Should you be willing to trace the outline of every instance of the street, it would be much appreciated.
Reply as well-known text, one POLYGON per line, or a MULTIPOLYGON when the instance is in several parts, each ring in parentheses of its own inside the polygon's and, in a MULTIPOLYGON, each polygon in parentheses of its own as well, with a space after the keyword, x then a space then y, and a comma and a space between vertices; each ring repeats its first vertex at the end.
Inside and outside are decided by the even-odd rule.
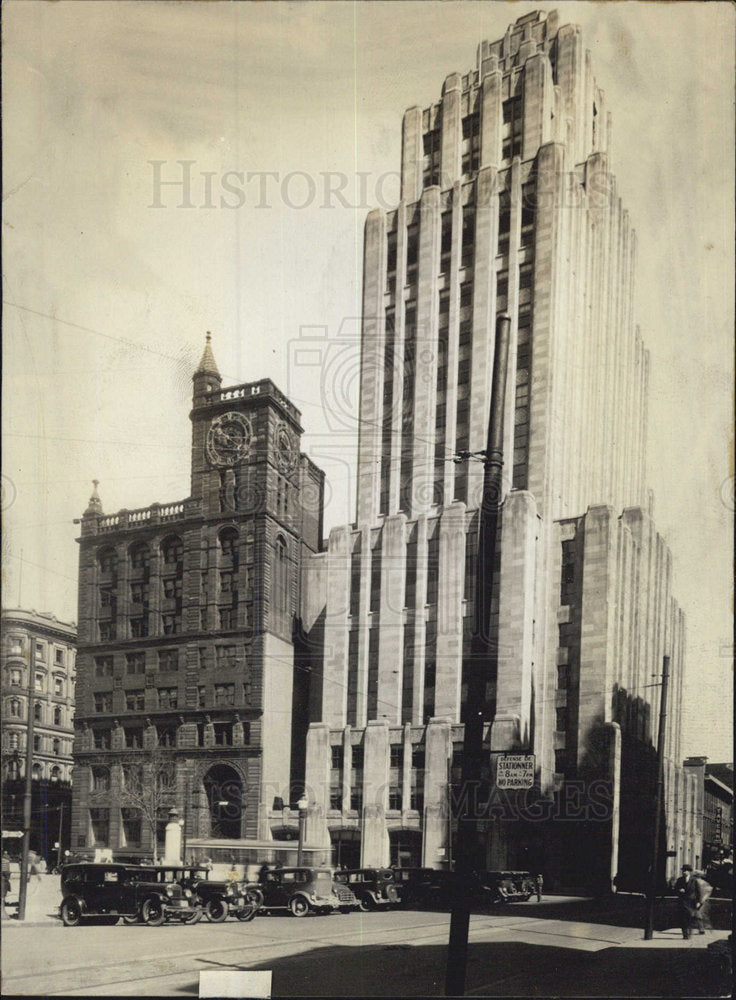
MULTIPOLYGON (((44 926, 4 923, 3 984, 5 994, 44 995, 197 995, 200 971, 237 969, 273 970, 273 996, 401 996, 442 995, 450 914, 398 910, 322 917, 260 916, 245 925, 233 920, 217 925, 204 922, 192 927, 170 924, 157 928, 130 926, 65 928, 48 920, 44 926)), ((504 907, 497 913, 471 917, 467 988, 468 994, 511 996, 676 996, 713 995, 705 946, 728 933, 717 930, 685 942, 674 928, 656 932, 654 941, 644 943, 639 928, 574 919, 576 901, 553 896, 540 905, 532 902, 504 907)))

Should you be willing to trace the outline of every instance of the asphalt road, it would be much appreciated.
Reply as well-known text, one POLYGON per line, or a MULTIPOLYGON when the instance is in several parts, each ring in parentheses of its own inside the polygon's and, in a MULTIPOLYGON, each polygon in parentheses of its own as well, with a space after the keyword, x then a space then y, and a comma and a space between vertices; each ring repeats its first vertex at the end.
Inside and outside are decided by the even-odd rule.
MULTIPOLYGON (((174 923, 158 928, 119 925, 114 927, 15 926, 6 930, 3 943, 3 994, 101 996, 198 996, 200 971, 273 970, 273 996, 442 996, 449 922, 447 913, 391 911, 321 917, 260 916, 246 924, 231 920, 219 925, 202 923, 189 928, 174 923)), ((722 931, 684 943, 678 932, 663 931, 644 947, 638 929, 554 918, 531 903, 506 907, 497 914, 472 916, 468 965, 468 991, 480 995, 517 996, 705 996, 704 945, 726 933, 722 931)))

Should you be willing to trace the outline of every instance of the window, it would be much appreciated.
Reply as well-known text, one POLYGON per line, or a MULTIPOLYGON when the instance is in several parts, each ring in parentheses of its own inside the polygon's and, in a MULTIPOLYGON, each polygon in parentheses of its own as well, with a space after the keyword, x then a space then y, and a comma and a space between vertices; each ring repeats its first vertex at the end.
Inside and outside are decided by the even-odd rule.
MULTIPOLYGON (((125 747, 129 749, 139 749, 142 747, 143 739, 143 733, 141 728, 124 728, 125 747)), ((125 772, 123 772, 124 777, 125 772)))
POLYGON ((38 703, 34 703, 34 720, 38 722, 42 722, 42 705, 38 703))
POLYGON ((412 791, 411 796, 411 801, 410 808, 417 811, 421 812, 423 811, 424 797, 422 792, 416 791, 412 791))
POLYGON ((350 809, 354 811, 360 811, 362 808, 362 789, 356 788, 352 788, 350 796, 350 809))
POLYGON ((390 766, 394 768, 401 768, 403 765, 403 744, 394 744, 390 746, 390 766))
POLYGON ((10 681, 10 686, 22 686, 22 671, 19 669, 11 669, 9 673, 10 681))
POLYGON ((232 645, 216 646, 217 669, 228 668, 233 668, 236 664, 236 646, 232 645))
POLYGON ((397 235, 396 230, 387 234, 387 273, 391 274, 395 273, 397 266, 397 235))
POLYGON ((158 654, 158 669, 162 672, 176 672, 179 668, 179 653, 178 649, 167 649, 165 650, 160 650, 158 654))
POLYGON ((93 732, 94 748, 103 750, 110 749, 111 741, 111 735, 109 730, 99 729, 95 729, 93 732))
POLYGON ((472 265, 474 258, 475 222, 475 209, 471 206, 466 206, 463 211, 461 253, 461 267, 468 267, 472 265))
POLYGON ((440 184, 441 131, 438 128, 425 133, 423 137, 423 187, 440 184))
POLYGON ((64 696, 64 682, 62 678, 54 678, 54 696, 64 696))
POLYGON ((45 675, 42 673, 36 673, 35 678, 35 691, 42 693, 45 691, 46 684, 45 683, 45 675))
POLYGON ((229 562, 236 566, 238 559, 238 534, 236 530, 231 528, 227 528, 222 531, 219 536, 221 563, 225 564, 229 562))
POLYGON ((58 726, 62 725, 62 709, 58 706, 54 708, 53 718, 54 724, 58 726))
POLYGON ((146 584, 133 582, 135 583, 131 583, 131 602, 135 604, 147 604, 148 600, 148 587, 146 584))
POLYGON ((174 536, 163 541, 161 548, 164 565, 169 567, 178 566, 182 563, 183 557, 183 545, 181 539, 174 536))
POLYGON ((162 617, 163 630, 164 634, 178 634, 180 630, 180 620, 178 616, 171 614, 164 614, 162 617))
POLYGON ((37 639, 35 645, 35 656, 37 660, 45 660, 45 644, 37 639))
POLYGON ((222 630, 229 630, 235 627, 234 622, 233 608, 223 608, 219 610, 219 628, 222 630))
POLYGON ((232 725, 228 723, 215 723, 214 728, 215 746, 228 746, 232 745, 232 725))
POLYGON ((479 114, 475 113, 462 118, 462 143, 461 147, 462 167, 462 173, 466 175, 476 172, 479 168, 480 158, 480 131, 479 114))
POLYGON ((502 160, 509 160, 515 156, 520 156, 522 152, 523 122, 522 115, 522 99, 520 95, 503 102, 502 151, 502 160))
POLYGON ((146 637, 148 634, 148 616, 130 618, 130 631, 131 637, 135 638, 146 637))
POLYGON ((330 791, 330 804, 329 808, 333 810, 342 810, 342 788, 339 786, 331 786, 330 791))
POLYGON ((286 543, 282 536, 278 536, 275 541, 274 548, 274 610, 277 622, 285 624, 289 608, 289 578, 288 555, 286 543))
POLYGON ((501 191, 499 195, 499 253, 502 254, 508 253, 510 236, 511 220, 511 204, 510 193, 507 191, 501 191))
POLYGON ((143 711, 145 706, 145 692, 141 689, 134 689, 126 692, 126 711, 143 711))
POLYGON ((449 265, 449 259, 451 254, 452 238, 452 211, 442 212, 441 221, 441 248, 442 270, 446 270, 449 265))
POLYGON ((100 606, 103 608, 107 608, 114 609, 116 606, 115 592, 108 588, 101 588, 100 593, 100 606))
POLYGON ((364 760, 363 745, 352 745, 352 769, 357 770, 362 769, 364 765, 364 760))
POLYGON ((134 653, 126 654, 126 674, 143 674, 145 670, 145 654, 142 652, 138 652, 134 653))
POLYGON ((101 549, 98 556, 98 561, 99 569, 102 574, 110 574, 115 572, 117 564, 117 556, 115 550, 111 548, 101 549))
POLYGON ((108 768, 104 767, 94 767, 92 771, 92 785, 93 791, 98 792, 110 790, 110 772, 108 768))
POLYGON ((556 730, 559 732, 565 732, 567 728, 567 709, 564 707, 558 707, 556 710, 556 730))
POLYGON ((92 836, 94 844, 100 846, 106 846, 109 839, 109 809, 105 808, 94 808, 90 810, 90 823, 92 836))
POLYGON ((522 185, 521 225, 521 247, 532 245, 533 237, 536 212, 536 190, 534 182, 522 185))
POLYGON ((61 742, 58 738, 54 738, 52 742, 52 751, 54 755, 60 755, 61 751, 61 742))
POLYGON ((56 665, 63 666, 64 664, 64 650, 60 648, 55 648, 55 661, 56 665))
POLYGON ((10 749, 19 749, 20 743, 20 737, 18 732, 12 732, 9 734, 8 745, 10 749))
POLYGON ((96 712, 112 712, 112 693, 96 692, 98 693, 94 693, 94 704, 96 712))
POLYGON ((197 693, 197 703, 199 708, 204 708, 206 704, 206 690, 205 686, 198 686, 197 693))
POLYGON ((36 734, 33 738, 33 748, 35 752, 41 752, 41 737, 36 734))
POLYGON ((101 641, 110 641, 116 639, 116 625, 112 622, 99 622, 99 633, 101 641))
POLYGON ((40 780, 42 777, 42 768, 39 763, 35 763, 32 767, 32 780, 40 780))
POLYGON ((331 768, 337 770, 342 770, 344 761, 344 753, 342 745, 331 745, 331 768))
POLYGON ((234 705, 234 684, 220 684, 214 686, 214 702, 216 706, 230 706, 234 705))
POLYGON ((400 810, 402 807, 402 798, 401 789, 396 786, 390 786, 389 791, 389 803, 388 808, 391 810, 400 810))
POLYGON ((17 699, 11 699, 9 703, 9 713, 11 717, 19 718, 21 714, 21 702, 17 699))
POLYGON ((407 270, 415 268, 418 262, 419 244, 419 227, 417 223, 412 223, 407 229, 407 270))
POLYGON ((61 768, 57 765, 52 767, 50 774, 50 780, 53 782, 58 782, 61 778, 61 768))
POLYGON ((158 688, 158 705, 159 709, 176 709, 178 706, 178 688, 158 688))
POLYGON ((228 571, 220 573, 220 586, 221 592, 226 593, 233 590, 233 573, 228 571))
POLYGON ((124 807, 121 811, 124 845, 130 847, 137 847, 141 845, 142 822, 140 810, 137 809, 124 807))
POLYGON ((164 598, 167 600, 180 599, 182 594, 182 579, 180 578, 171 577, 163 579, 163 584, 164 598))
POLYGON ((208 658, 207 651, 206 647, 200 647, 198 650, 198 661, 200 669, 206 669, 208 665, 208 658))
POLYGON ((102 656, 95 658, 95 677, 109 677, 113 675, 113 656, 102 656))
POLYGON ((425 748, 423 744, 416 744, 412 746, 412 769, 424 769, 425 765, 425 748))
POLYGON ((130 565, 132 570, 142 570, 148 567, 149 561, 149 553, 148 546, 144 544, 138 544, 131 547, 129 551, 130 565))

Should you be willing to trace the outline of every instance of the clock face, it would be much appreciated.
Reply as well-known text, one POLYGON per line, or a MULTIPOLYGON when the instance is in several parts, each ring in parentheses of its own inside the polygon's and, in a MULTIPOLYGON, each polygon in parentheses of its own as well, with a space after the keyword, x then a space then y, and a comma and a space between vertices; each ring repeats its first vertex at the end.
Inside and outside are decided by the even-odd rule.
POLYGON ((209 461, 214 465, 230 467, 250 454, 252 439, 253 435, 251 422, 248 418, 237 412, 228 412, 214 419, 208 431, 206 442, 206 450, 209 461))
POLYGON ((276 463, 280 471, 284 474, 288 474, 292 472, 296 465, 298 457, 298 452, 296 442, 294 436, 286 424, 281 423, 276 427, 275 438, 275 453, 276 463))

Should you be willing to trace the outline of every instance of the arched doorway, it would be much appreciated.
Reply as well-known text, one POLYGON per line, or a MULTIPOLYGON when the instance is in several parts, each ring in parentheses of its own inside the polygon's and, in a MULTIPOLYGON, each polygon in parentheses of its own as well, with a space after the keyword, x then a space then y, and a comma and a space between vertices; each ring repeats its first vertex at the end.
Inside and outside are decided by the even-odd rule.
POLYGON ((229 765, 222 763, 212 766, 204 776, 203 783, 207 798, 210 818, 210 829, 209 836, 213 838, 236 839, 241 837, 244 806, 243 783, 239 773, 229 765))
POLYGON ((422 835, 420 831, 403 829, 389 830, 390 848, 390 864, 394 867, 421 867, 422 849, 422 835))
POLYGON ((361 836, 359 830, 349 829, 330 830, 332 846, 332 866, 337 867, 352 869, 360 867, 361 836))

